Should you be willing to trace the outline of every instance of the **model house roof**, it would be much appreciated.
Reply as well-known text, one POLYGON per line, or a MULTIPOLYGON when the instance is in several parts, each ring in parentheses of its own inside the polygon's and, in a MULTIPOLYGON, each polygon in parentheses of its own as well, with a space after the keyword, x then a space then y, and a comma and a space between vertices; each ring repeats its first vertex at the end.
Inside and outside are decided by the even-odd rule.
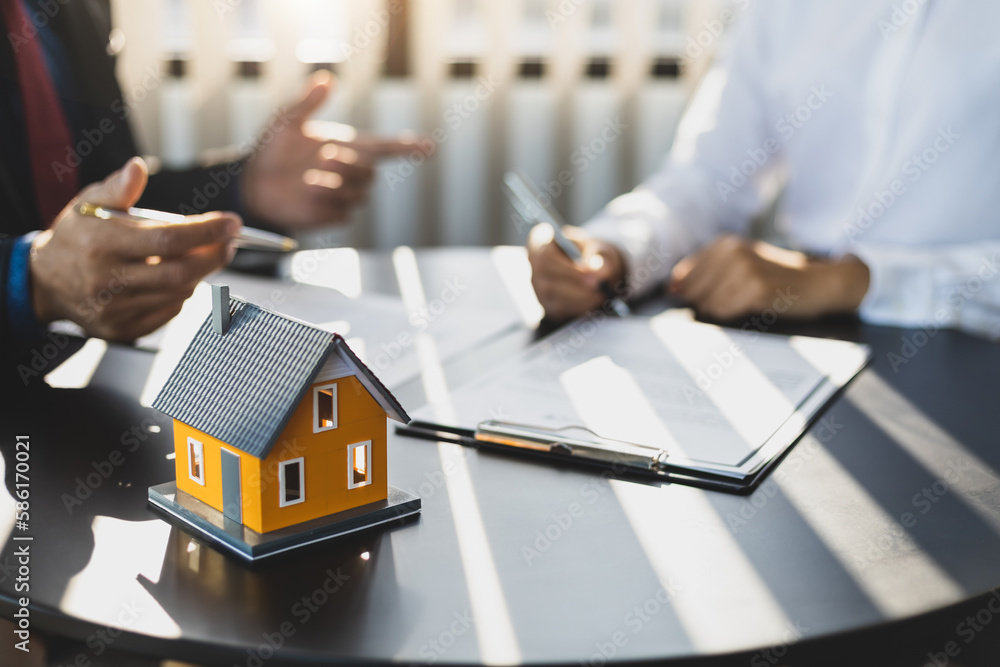
POLYGON ((410 420, 402 407, 389 391, 353 352, 342 337, 301 321, 265 309, 238 298, 229 298, 225 289, 222 303, 228 302, 228 316, 215 312, 206 319, 153 403, 153 407, 173 418, 258 458, 265 458, 329 355, 337 355, 391 418, 406 424, 410 420))

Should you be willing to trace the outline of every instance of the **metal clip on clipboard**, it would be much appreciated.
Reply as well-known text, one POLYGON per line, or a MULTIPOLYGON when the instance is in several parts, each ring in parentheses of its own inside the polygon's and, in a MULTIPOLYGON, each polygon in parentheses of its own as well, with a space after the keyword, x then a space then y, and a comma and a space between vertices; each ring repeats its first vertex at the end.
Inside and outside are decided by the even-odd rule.
POLYGON ((589 460, 622 465, 656 473, 663 473, 668 456, 667 450, 601 438, 588 429, 578 426, 550 429, 503 422, 494 420, 480 422, 475 432, 475 439, 483 442, 546 453, 557 454, 589 460), (585 440, 561 435, 574 430, 586 432, 591 439, 585 440))

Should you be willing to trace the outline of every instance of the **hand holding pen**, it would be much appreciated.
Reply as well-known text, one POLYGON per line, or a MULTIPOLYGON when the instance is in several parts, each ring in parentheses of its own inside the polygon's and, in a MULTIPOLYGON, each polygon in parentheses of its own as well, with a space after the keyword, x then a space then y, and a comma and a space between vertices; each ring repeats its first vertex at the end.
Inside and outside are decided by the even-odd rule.
POLYGON ((508 172, 504 178, 504 191, 518 215, 527 222, 535 224, 528 245, 533 287, 548 316, 558 319, 565 319, 579 315, 603 305, 619 316, 624 317, 630 315, 630 309, 614 288, 623 281, 624 265, 620 252, 610 244, 590 238, 579 229, 567 226, 562 218, 528 179, 518 172, 508 172))
MULTIPOLYGON (((82 215, 107 220, 112 219, 133 222, 140 226, 154 227, 163 225, 184 224, 187 220, 186 216, 166 212, 132 207, 124 211, 88 202, 82 202, 76 205, 77 212, 82 215)), ((274 252, 292 252, 298 248, 298 242, 294 239, 268 231, 247 227, 243 227, 233 242, 235 248, 274 252)))
POLYGON ((619 285, 624 274, 624 265, 619 251, 612 245, 589 236, 581 229, 574 227, 565 227, 562 232, 579 248, 581 259, 574 262, 554 241, 550 231, 545 225, 537 225, 532 231, 528 241, 528 257, 532 271, 531 281, 536 295, 544 309, 547 317, 557 321, 567 320, 601 308, 614 310, 615 301, 608 299, 601 285, 612 287, 619 285))
POLYGON ((174 222, 139 221, 110 214, 101 219, 80 212, 81 203, 111 210, 126 210, 136 203, 145 188, 148 173, 144 161, 135 157, 101 183, 88 186, 64 208, 49 229, 37 235, 31 243, 30 271, 32 307, 41 324, 63 319, 77 323, 91 336, 127 342, 154 330, 175 316, 196 285, 207 275, 229 264, 244 228, 241 219, 235 213, 214 212, 196 216, 184 216, 174 222))

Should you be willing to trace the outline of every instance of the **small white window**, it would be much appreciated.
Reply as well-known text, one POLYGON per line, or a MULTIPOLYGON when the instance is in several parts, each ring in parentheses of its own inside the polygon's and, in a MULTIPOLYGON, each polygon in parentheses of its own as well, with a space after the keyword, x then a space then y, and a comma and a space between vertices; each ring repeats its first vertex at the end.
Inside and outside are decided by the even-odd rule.
POLYGON ((205 485, 204 460, 204 454, 203 443, 191 437, 187 437, 189 478, 203 486, 205 485))
POLYGON ((313 398, 314 410, 314 419, 313 432, 317 433, 337 428, 337 387, 336 382, 314 388, 313 398))
POLYGON ((304 502, 305 498, 304 481, 304 458, 300 457, 295 459, 279 462, 279 506, 284 507, 304 502))
POLYGON ((372 483, 371 461, 372 451, 371 441, 365 441, 365 442, 354 444, 348 446, 348 489, 358 488, 372 483))

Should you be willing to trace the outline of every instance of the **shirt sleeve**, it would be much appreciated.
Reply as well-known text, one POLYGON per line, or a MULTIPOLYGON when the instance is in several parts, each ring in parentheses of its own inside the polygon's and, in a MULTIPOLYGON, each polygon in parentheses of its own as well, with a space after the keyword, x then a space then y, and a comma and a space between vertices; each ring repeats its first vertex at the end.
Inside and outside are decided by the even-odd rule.
POLYGON ((45 333, 35 317, 31 302, 29 265, 31 236, 23 237, 0 237, 0 283, 2 290, 0 297, 0 347, 2 358, 0 365, 0 392, 6 397, 15 397, 15 392, 27 386, 29 377, 39 374, 31 369, 28 351, 45 333))
POLYGON ((31 294, 30 271, 30 258, 31 242, 37 232, 13 239, 9 244, 4 289, 5 310, 4 333, 6 339, 16 344, 25 344, 40 338, 45 332, 35 316, 31 294))
POLYGON ((869 289, 859 308, 861 319, 876 324, 933 328, 958 328, 995 339, 1000 337, 1000 242, 988 241, 974 245, 958 245, 941 248, 917 248, 892 245, 858 244, 851 248, 851 253, 867 265, 870 273, 869 289))
POLYGON ((681 120, 673 147, 661 170, 632 192, 618 197, 584 227, 589 233, 618 247, 625 255, 627 279, 631 292, 640 294, 666 278, 677 261, 722 233, 746 234, 753 216, 763 207, 765 190, 781 161, 781 144, 772 134, 772 117, 776 116, 761 77, 767 70, 767 3, 752 3, 733 28, 734 34, 716 64, 706 76, 681 120))

